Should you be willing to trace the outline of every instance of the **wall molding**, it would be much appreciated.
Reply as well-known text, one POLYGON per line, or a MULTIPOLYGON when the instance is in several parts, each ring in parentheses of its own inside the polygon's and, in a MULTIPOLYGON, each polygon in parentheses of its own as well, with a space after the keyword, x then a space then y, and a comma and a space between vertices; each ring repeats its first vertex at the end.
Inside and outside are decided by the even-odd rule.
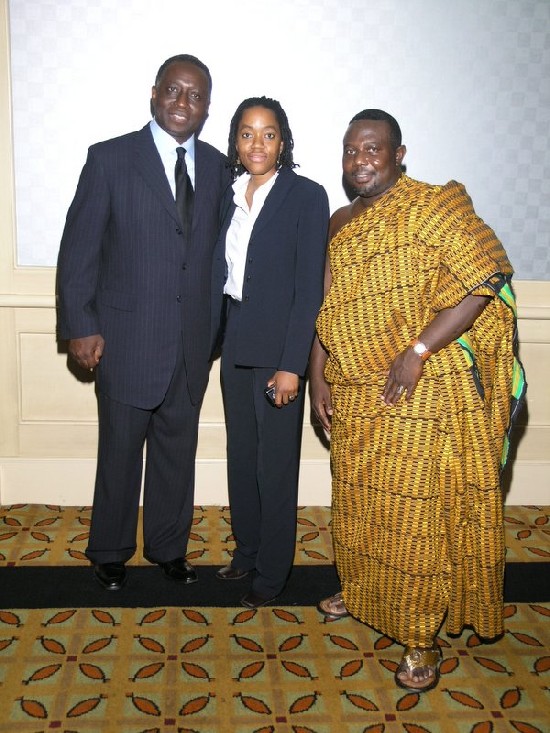
MULTIPOLYGON (((91 506, 95 473, 95 458, 39 459, 2 458, 0 462, 0 488, 1 504, 48 504, 64 506, 91 506)), ((506 506, 523 505, 545 506, 549 504, 548 478, 550 474, 550 461, 521 461, 513 463, 514 480, 510 489, 504 496, 506 506)), ((306 459, 301 461, 298 506, 331 506, 330 466, 327 460, 306 459)), ((222 459, 196 459, 196 482, 195 505, 227 505, 226 462, 222 459)))

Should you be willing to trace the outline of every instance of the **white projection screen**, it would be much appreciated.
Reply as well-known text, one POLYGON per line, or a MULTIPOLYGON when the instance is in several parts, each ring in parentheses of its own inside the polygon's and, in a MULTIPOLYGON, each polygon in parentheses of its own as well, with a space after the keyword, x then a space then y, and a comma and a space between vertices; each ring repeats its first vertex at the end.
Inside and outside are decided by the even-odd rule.
POLYGON ((13 0, 9 3, 14 137, 18 267, 54 267, 65 216, 90 144, 142 127, 149 119, 150 90, 158 67, 167 57, 179 53, 194 53, 210 67, 214 83, 211 110, 201 138, 226 151, 229 119, 242 98, 259 95, 276 97, 287 111, 295 141, 295 157, 301 172, 325 185, 333 210, 347 201, 341 185, 341 139, 350 118, 361 109, 374 106, 389 111, 400 121, 408 151, 405 161, 409 176, 439 184, 455 178, 465 184, 480 215, 494 228, 507 249, 519 280, 550 280, 550 158, 548 140, 550 125, 550 0, 314 0, 205 0, 198 2, 175 0, 13 0))

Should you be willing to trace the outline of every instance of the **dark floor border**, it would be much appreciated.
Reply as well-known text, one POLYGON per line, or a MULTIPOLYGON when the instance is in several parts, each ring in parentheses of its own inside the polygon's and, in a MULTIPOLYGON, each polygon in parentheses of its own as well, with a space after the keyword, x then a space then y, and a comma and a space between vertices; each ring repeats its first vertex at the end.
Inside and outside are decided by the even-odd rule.
MULTIPOLYGON (((216 566, 197 566, 200 581, 191 585, 183 585, 167 579, 157 566, 129 566, 127 582, 120 592, 105 591, 94 579, 92 569, 84 566, 72 567, 0 567, 0 609, 119 607, 147 608, 172 606, 213 607, 227 607, 240 606, 240 600, 249 588, 250 582, 248 578, 237 581, 220 581, 215 576, 216 566)), ((321 599, 335 592, 340 587, 334 565, 318 566, 295 566, 286 588, 277 600, 277 605, 294 606, 314 606, 321 599)), ((550 602, 550 562, 531 563, 507 563, 505 581, 505 602, 536 603, 550 602)))

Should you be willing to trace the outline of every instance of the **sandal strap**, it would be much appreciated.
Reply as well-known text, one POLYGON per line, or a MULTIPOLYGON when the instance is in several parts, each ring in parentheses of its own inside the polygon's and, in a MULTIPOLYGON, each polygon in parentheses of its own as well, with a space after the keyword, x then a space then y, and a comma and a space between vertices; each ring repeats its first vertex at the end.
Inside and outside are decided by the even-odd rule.
POLYGON ((320 605, 325 612, 330 613, 334 615, 347 615, 347 610, 343 601, 342 592, 338 592, 332 596, 323 600, 320 605))
POLYGON ((423 648, 406 646, 402 661, 402 665, 407 667, 410 670, 412 670, 424 667, 436 667, 440 660, 441 654, 439 647, 423 648))

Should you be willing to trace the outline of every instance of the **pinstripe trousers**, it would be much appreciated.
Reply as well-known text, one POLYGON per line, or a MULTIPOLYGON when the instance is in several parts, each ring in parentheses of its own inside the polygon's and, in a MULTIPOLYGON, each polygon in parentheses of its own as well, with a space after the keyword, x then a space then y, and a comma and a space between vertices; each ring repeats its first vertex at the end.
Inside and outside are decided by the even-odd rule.
POLYGON ((164 400, 155 409, 147 410, 114 401, 104 394, 98 393, 99 434, 97 468, 90 536, 86 554, 93 563, 127 562, 135 552, 143 461, 143 449, 146 444, 146 456, 143 501, 143 528, 144 556, 152 562, 164 562, 185 556, 193 514, 195 463, 200 405, 192 403, 188 392, 183 348, 180 342, 175 369, 164 400))

